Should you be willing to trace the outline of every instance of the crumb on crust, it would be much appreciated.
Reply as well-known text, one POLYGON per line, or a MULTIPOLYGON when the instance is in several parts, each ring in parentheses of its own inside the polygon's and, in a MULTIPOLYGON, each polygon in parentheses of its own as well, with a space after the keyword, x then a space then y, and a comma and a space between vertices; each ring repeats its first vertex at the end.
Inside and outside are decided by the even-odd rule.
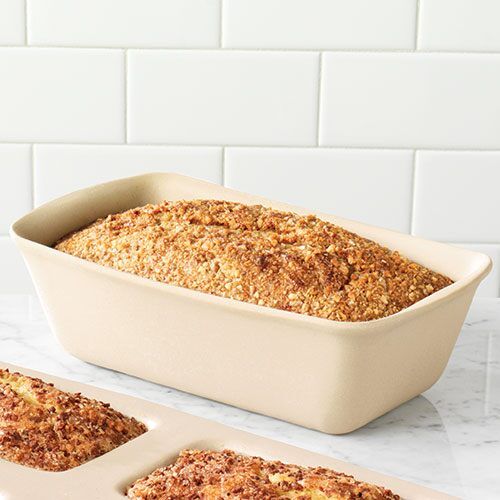
POLYGON ((304 216, 254 205, 215 200, 190 200, 151 204, 108 216, 62 238, 54 248, 86 260, 153 280, 254 304, 337 321, 368 321, 395 314, 452 283, 451 279, 424 267, 376 243, 312 215, 304 216))
POLYGON ((156 470, 147 476, 136 481, 128 490, 127 494, 130 499, 141 500, 220 500, 224 498, 236 500, 250 499, 269 500, 349 500, 353 499, 376 500, 397 500, 401 498, 386 488, 359 481, 348 475, 322 467, 305 467, 274 461, 267 461, 262 458, 240 455, 231 450, 215 451, 183 450, 173 464, 156 470))
POLYGON ((146 426, 132 417, 128 417, 111 408, 109 404, 87 398, 78 393, 70 393, 64 392, 41 380, 0 368, 0 458, 23 465, 48 471, 62 471, 70 469, 110 451, 147 431, 146 426))

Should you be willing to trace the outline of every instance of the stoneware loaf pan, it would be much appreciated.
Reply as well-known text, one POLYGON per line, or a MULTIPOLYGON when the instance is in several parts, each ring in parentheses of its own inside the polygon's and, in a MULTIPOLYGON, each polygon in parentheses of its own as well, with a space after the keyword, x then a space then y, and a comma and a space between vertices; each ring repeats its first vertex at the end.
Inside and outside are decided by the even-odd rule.
POLYGON ((304 214, 310 211, 175 174, 156 173, 118 180, 78 191, 41 206, 13 224, 11 234, 24 256, 54 332, 64 347, 80 359, 209 398, 329 433, 345 433, 356 429, 426 390, 436 382, 445 368, 477 286, 491 267, 490 259, 482 254, 320 213, 320 217, 398 251, 419 263, 452 278, 455 283, 393 316, 368 322, 338 322, 236 301, 153 281, 98 265, 55 250, 51 246, 60 237, 106 215, 149 203, 171 200, 205 198, 229 200, 262 205, 304 214))
POLYGON ((148 474, 157 468, 173 462, 181 450, 190 448, 216 450, 228 448, 240 453, 307 466, 322 466, 355 476, 357 479, 389 488, 406 500, 453 500, 455 497, 348 463, 254 435, 143 400, 37 372, 0 362, 0 367, 15 371, 53 383, 59 389, 71 392, 79 392, 88 397, 110 403, 112 407, 129 416, 133 416, 147 425, 148 432, 101 456, 75 468, 62 472, 49 472, 23 466, 0 459, 0 499, 5 500, 25 500, 29 499, 44 500, 64 499, 75 500, 124 500, 127 489, 135 480, 148 474))

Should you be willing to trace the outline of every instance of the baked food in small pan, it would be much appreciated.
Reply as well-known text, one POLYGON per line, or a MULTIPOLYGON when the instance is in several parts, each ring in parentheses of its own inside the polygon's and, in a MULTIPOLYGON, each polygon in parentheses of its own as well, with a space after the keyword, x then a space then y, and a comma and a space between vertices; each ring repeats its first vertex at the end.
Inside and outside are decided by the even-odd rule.
POLYGON ((146 426, 132 417, 128 417, 111 408, 109 404, 87 398, 78 393, 68 393, 55 388, 52 384, 5 369, 0 369, 0 458, 27 466, 48 471, 65 471, 104 454, 146 432, 146 426))
POLYGON ((149 475, 136 481, 128 490, 128 498, 138 500, 178 500, 182 499, 217 500, 225 499, 242 500, 349 500, 353 499, 376 500, 395 500, 401 498, 386 488, 358 481, 351 476, 321 467, 305 467, 283 463, 278 461, 267 461, 259 457, 244 456, 230 450, 214 451, 184 450, 172 465, 156 470, 149 475))
POLYGON ((108 216, 62 238, 54 247, 61 251, 106 266, 154 280, 224 297, 288 311, 339 321, 368 321, 392 315, 451 284, 452 280, 374 242, 315 216, 304 216, 254 205, 215 200, 190 200, 151 204, 108 216))

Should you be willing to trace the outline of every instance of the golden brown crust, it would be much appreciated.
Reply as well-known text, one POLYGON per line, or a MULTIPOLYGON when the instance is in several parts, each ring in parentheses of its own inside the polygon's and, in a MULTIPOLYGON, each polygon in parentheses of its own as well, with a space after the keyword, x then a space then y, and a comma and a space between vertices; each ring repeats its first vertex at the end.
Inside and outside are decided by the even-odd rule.
POLYGON ((351 476, 321 467, 303 467, 275 461, 266 461, 259 457, 252 457, 240 455, 230 450, 214 451, 184 450, 172 465, 156 470, 149 475, 136 481, 128 490, 128 498, 138 500, 220 500, 224 499, 243 500, 254 499, 265 500, 349 500, 354 499, 377 500, 396 500, 401 498, 386 488, 358 481, 351 476))
POLYGON ((0 458, 38 469, 50 471, 61 471, 70 469, 108 452, 147 431, 145 425, 112 409, 108 404, 86 398, 79 393, 73 394, 58 390, 51 384, 8 370, 0 369, 0 458))
POLYGON ((215 200, 162 202, 158 205, 148 205, 98 220, 89 226, 65 237, 55 245, 57 249, 87 260, 154 280, 260 305, 340 321, 367 321, 394 314, 450 284, 451 280, 373 242, 314 216, 303 216, 262 207, 215 200))

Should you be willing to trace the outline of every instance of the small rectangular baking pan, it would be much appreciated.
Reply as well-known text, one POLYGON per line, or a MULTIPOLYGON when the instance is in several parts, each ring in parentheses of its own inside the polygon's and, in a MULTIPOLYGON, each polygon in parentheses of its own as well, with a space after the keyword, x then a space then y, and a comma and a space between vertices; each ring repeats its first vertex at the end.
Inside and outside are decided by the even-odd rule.
POLYGON ((482 254, 324 214, 318 216, 400 252, 419 263, 452 278, 456 282, 395 315, 368 322, 337 322, 237 301, 157 282, 92 263, 55 250, 50 246, 64 235, 106 215, 149 203, 171 200, 203 198, 221 199, 263 205, 304 214, 310 211, 175 174, 147 174, 106 183, 75 192, 41 206, 13 224, 11 234, 25 258, 53 330, 64 347, 75 356, 86 361, 229 404, 330 433, 346 433, 359 427, 423 392, 434 384, 444 370, 478 284, 491 268, 491 260, 482 254))
POLYGON ((38 500, 68 499, 75 500, 123 500, 128 487, 137 479, 144 476, 157 468, 173 462, 182 449, 190 448, 218 450, 228 448, 240 453, 260 456, 266 459, 274 459, 306 466, 323 466, 352 475, 360 480, 384 486, 408 500, 443 500, 456 498, 439 492, 341 461, 257 436, 156 404, 135 398, 0 362, 0 367, 15 371, 53 383, 59 389, 71 392, 79 392, 88 397, 110 403, 112 407, 129 416, 133 416, 149 426, 146 433, 104 455, 75 468, 62 472, 49 472, 26 467, 0 459, 0 499, 5 500, 23 500, 34 497, 38 500))

